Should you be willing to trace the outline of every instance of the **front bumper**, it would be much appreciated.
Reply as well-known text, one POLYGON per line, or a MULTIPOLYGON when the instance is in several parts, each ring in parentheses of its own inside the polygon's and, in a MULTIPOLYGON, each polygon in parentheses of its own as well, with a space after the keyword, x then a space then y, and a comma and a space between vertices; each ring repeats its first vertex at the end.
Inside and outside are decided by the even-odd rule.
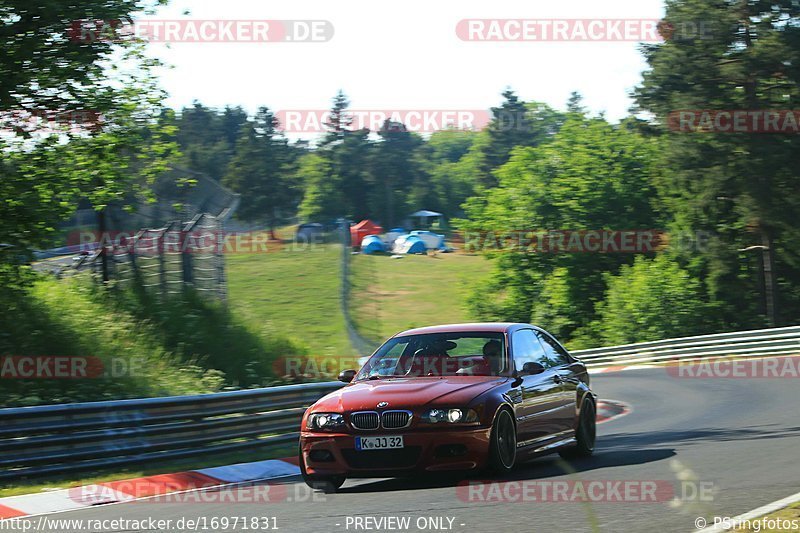
POLYGON ((299 440, 303 459, 308 475, 338 475, 345 474, 352 477, 371 477, 385 475, 400 475, 404 473, 469 470, 482 468, 487 464, 491 428, 478 427, 445 429, 438 427, 426 430, 386 431, 354 434, 344 433, 302 432, 299 440), (378 450, 360 451, 355 449, 355 436, 390 436, 403 435, 405 448, 392 450, 378 450))

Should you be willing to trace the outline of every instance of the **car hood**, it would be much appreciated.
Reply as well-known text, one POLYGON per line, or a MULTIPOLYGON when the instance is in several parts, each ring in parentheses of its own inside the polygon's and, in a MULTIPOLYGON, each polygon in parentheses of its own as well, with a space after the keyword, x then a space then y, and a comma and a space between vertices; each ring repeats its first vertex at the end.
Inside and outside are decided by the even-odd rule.
POLYGON ((379 380, 369 380, 352 383, 320 399, 313 408, 318 411, 347 412, 363 410, 374 410, 379 402, 388 402, 387 409, 410 409, 430 405, 467 405, 472 399, 486 391, 505 382, 508 378, 500 377, 455 376, 431 378, 426 377, 406 378, 386 378, 379 380))

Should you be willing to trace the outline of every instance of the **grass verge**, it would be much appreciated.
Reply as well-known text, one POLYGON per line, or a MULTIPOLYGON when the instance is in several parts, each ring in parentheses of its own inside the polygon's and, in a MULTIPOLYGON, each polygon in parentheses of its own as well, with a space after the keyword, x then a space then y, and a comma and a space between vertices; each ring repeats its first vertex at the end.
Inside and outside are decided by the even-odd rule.
POLYGON ((776 512, 751 520, 750 524, 756 523, 760 524, 754 528, 744 529, 737 528, 737 530, 746 531, 754 533, 795 533, 800 532, 800 501, 776 512))
POLYGON ((490 275, 492 264, 481 256, 451 253, 431 255, 407 255, 398 260, 385 255, 355 255, 352 259, 351 281, 352 285, 351 306, 357 328, 364 336, 376 340, 382 340, 402 330, 425 325, 467 322, 474 319, 467 306, 467 299, 473 286, 490 275))
POLYGON ((31 286, 5 294, 0 303, 3 319, 0 334, 0 407, 22 406, 215 392, 225 386, 249 387, 273 384, 273 363, 276 357, 303 353, 305 349, 268 329, 246 327, 230 309, 220 302, 200 297, 190 290, 163 300, 143 292, 113 286, 103 287, 93 283, 86 273, 62 280, 42 276, 31 286), (77 372, 68 379, 26 378, 21 358, 39 363, 53 356, 79 358, 89 362, 92 372, 77 372))
POLYGON ((340 262, 341 246, 333 244, 315 244, 306 246, 287 245, 264 253, 248 254, 234 254, 227 256, 229 303, 232 312, 256 333, 275 332, 305 346, 313 357, 333 357, 353 355, 347 336, 340 304, 340 262))
POLYGON ((193 394, 217 391, 224 383, 222 372, 205 369, 167 349, 160 340, 155 327, 116 305, 111 305, 106 294, 86 279, 72 279, 61 281, 43 277, 31 287, 5 295, 2 301, 3 323, 0 329, 0 355, 4 355, 0 383, 2 407, 183 394, 193 394), (70 379, 25 379, 13 362, 15 356, 42 359, 51 356, 80 357, 98 361, 103 371, 83 378, 79 372, 70 379))

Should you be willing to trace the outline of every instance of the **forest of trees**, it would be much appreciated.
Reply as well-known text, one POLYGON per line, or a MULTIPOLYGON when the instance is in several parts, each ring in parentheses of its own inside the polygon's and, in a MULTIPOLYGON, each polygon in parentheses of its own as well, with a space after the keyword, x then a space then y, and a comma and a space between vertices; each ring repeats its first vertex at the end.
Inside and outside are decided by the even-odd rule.
POLYGON ((271 228, 295 220, 329 222, 341 217, 356 221, 369 217, 389 227, 401 223, 409 212, 424 208, 440 211, 450 218, 464 215, 462 204, 480 188, 490 187, 497 183, 491 171, 506 161, 511 150, 517 146, 534 146, 544 141, 558 129, 564 115, 544 105, 519 101, 512 91, 507 91, 502 106, 494 110, 495 125, 508 120, 517 121, 522 127, 498 127, 481 132, 455 129, 437 131, 426 138, 407 129, 405 125, 387 120, 378 132, 351 128, 346 94, 340 92, 334 98, 326 133, 311 147, 307 141, 288 142, 273 112, 266 107, 261 107, 255 117, 250 117, 240 108, 211 109, 197 103, 176 113, 168 112, 163 121, 174 127, 176 141, 182 153, 182 166, 205 173, 244 196, 238 216, 246 220, 262 222, 271 228))
MULTIPOLYGON (((512 89, 506 89, 488 127, 480 131, 443 130, 424 137, 388 120, 379 131, 351 128, 346 93, 334 95, 327 132, 314 144, 286 139, 272 110, 263 106, 252 116, 237 106, 214 110, 199 103, 181 110, 165 109, 147 63, 132 44, 129 51, 142 65, 126 84, 106 85, 96 63, 103 49, 65 55, 74 68, 27 79, 4 63, 1 94, 17 95, 2 105, 101 109, 115 126, 60 142, 54 139, 3 152, 0 194, 8 201, 0 218, 0 242, 28 251, 45 240, 81 197, 99 208, 134 191, 146 197, 148 182, 169 163, 206 173, 243 196, 237 217, 273 228, 290 222, 372 218, 388 228, 398 224, 413 210, 424 208, 442 212, 457 230, 518 230, 522 228, 577 230, 657 228, 671 236, 706 235, 702 247, 697 240, 672 238, 668 246, 649 254, 533 254, 522 251, 486 252, 494 266, 494 276, 476 289, 470 303, 476 318, 538 322, 577 347, 630 342, 719 331, 800 323, 800 168, 796 161, 800 143, 798 135, 768 134, 681 133, 669 130, 669 114, 680 109, 796 109, 800 92, 800 8, 793 2, 674 0, 667 3, 666 22, 677 26, 695 20, 713 21, 713 28, 701 36, 642 46, 649 67, 635 91, 631 115, 616 124, 584 108, 579 94, 573 94, 562 111, 540 102, 523 102, 512 89), (62 101, 44 89, 64 83, 79 75, 71 101, 62 101)), ((0 272, 11 279, 19 253, 0 250, 0 272)), ((91 1, 104 9, 126 14, 132 3, 91 1)), ((8 47, 8 58, 24 57, 28 44, 23 39, 8 47)))

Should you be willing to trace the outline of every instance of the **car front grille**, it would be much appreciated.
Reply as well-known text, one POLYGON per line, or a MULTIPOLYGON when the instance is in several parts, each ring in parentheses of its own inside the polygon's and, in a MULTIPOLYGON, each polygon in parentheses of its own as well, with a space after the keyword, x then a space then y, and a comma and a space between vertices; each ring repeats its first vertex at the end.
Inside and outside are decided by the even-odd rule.
POLYGON ((384 429, 401 429, 409 426, 412 418, 412 412, 403 410, 394 410, 381 413, 374 411, 363 411, 350 414, 350 422, 353 428, 359 430, 376 430, 380 427, 384 429))
POLYGON ((408 411, 387 411, 382 413, 381 422, 382 427, 386 429, 397 429, 406 427, 410 424, 412 413, 408 411))
POLYGON ((360 412, 352 413, 350 417, 350 422, 353 428, 360 430, 376 430, 379 426, 379 416, 377 412, 373 411, 368 411, 364 412, 360 412))

